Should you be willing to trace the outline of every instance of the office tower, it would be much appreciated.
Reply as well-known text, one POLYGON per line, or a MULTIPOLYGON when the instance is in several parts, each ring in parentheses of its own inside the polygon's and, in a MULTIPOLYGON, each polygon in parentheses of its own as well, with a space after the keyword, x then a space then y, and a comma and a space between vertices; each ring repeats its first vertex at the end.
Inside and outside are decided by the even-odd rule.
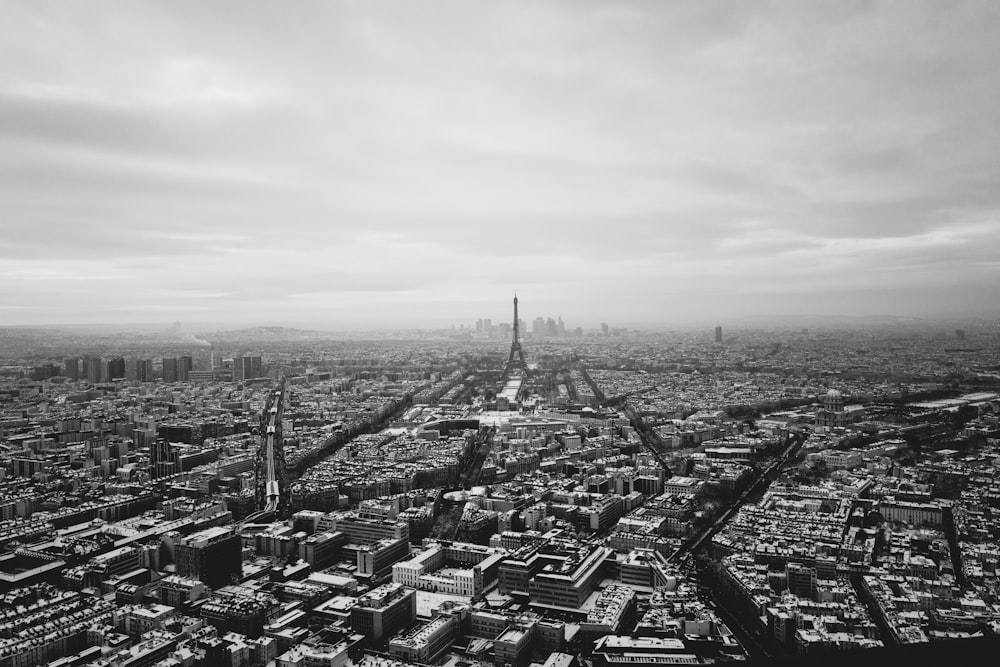
POLYGON ((125 360, 125 379, 129 381, 136 381, 138 371, 137 368, 137 359, 130 357, 125 360))
POLYGON ((211 349, 195 358, 193 370, 201 372, 209 372, 213 370, 214 366, 214 356, 211 349))
POLYGON ((34 367, 31 376, 33 380, 43 381, 59 375, 61 369, 58 365, 52 364, 45 364, 45 365, 34 367))
POLYGON ((532 331, 533 336, 540 336, 544 335, 545 323, 545 319, 541 317, 537 317, 533 320, 532 331))
POLYGON ((177 379, 178 381, 185 382, 189 381, 190 372, 193 370, 193 358, 188 355, 178 357, 177 379))
POLYGON ((237 357, 233 359, 233 381, 237 382, 249 379, 263 377, 261 356, 245 356, 243 357, 237 357))
POLYGON ((174 358, 163 358, 162 363, 163 368, 162 370, 162 374, 164 382, 174 382, 178 381, 178 359, 174 358))
POLYGON ((80 360, 77 358, 67 358, 64 360, 65 372, 65 376, 74 381, 80 379, 80 360))
POLYGON ((249 366, 247 357, 234 357, 232 368, 232 378, 233 382, 241 382, 245 380, 249 377, 249 366))
POLYGON ((566 331, 566 327, 564 322, 560 316, 558 316, 556 326, 556 334, 559 336, 564 336, 566 331))
POLYGON ((609 327, 607 323, 602 322, 600 326, 601 326, 601 331, 603 335, 607 336, 609 333, 609 327))
POLYGON ((87 381, 91 383, 97 383, 101 381, 102 377, 102 360, 98 357, 89 356, 85 358, 85 368, 87 381))
POLYGON ((136 359, 136 377, 135 379, 141 382, 152 382, 154 378, 153 373, 153 361, 150 359, 136 359))
POLYGON ((126 377, 125 376, 125 359, 122 357, 115 357, 107 361, 107 374, 105 379, 109 381, 126 377))
POLYGON ((715 343, 722 343, 723 341, 722 326, 715 326, 715 343))
POLYGON ((192 577, 213 588, 217 588, 228 584, 232 578, 240 574, 242 569, 242 551, 240 538, 231 528, 216 526, 179 539, 175 547, 177 574, 184 577, 192 577))

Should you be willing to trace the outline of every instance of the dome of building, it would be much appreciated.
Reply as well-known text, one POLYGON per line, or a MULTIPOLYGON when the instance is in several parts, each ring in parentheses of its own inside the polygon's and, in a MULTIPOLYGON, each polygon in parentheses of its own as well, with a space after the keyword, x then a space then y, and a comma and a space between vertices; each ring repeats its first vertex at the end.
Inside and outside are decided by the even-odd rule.
POLYGON ((830 389, 826 395, 822 397, 821 401, 828 410, 835 412, 841 412, 844 408, 844 401, 842 392, 835 389, 830 389))

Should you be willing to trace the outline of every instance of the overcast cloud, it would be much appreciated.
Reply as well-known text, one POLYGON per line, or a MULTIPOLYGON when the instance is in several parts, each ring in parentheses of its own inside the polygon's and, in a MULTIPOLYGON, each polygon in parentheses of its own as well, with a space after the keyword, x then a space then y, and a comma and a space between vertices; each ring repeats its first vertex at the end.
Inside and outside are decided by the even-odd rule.
POLYGON ((1000 295, 1000 3, 994 2, 788 2, 404 2, 0 2, 0 323, 205 321, 345 327, 446 325, 507 316, 511 293, 517 288, 524 318, 561 314, 571 326, 604 322, 632 326, 732 320, 758 313, 942 315, 997 314, 1000 295))

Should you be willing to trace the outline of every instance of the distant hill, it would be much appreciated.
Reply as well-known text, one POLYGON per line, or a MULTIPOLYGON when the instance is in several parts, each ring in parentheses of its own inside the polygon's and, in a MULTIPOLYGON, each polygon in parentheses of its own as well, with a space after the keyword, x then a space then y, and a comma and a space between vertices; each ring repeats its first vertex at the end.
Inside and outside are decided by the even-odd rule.
POLYGON ((208 340, 214 343, 226 341, 242 342, 246 341, 265 342, 276 342, 328 340, 336 336, 330 332, 307 330, 277 326, 260 326, 240 329, 211 332, 206 332, 199 334, 199 338, 208 340))

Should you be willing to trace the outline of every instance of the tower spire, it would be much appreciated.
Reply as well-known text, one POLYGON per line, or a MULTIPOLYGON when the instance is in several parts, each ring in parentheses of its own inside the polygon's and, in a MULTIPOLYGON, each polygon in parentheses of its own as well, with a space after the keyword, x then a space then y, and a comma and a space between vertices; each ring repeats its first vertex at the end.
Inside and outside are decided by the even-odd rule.
POLYGON ((519 327, 518 304, 518 299, 515 291, 513 300, 514 310, 513 333, 513 340, 515 344, 519 346, 519 327))

